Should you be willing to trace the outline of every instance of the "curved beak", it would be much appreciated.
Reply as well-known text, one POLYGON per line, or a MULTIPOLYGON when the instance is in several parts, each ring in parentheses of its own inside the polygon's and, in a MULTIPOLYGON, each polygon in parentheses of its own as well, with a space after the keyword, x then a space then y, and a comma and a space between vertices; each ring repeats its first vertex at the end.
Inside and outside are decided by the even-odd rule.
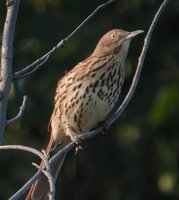
POLYGON ((126 37, 126 39, 130 39, 138 35, 139 34, 143 33, 145 31, 141 30, 136 30, 138 31, 129 32, 126 37))

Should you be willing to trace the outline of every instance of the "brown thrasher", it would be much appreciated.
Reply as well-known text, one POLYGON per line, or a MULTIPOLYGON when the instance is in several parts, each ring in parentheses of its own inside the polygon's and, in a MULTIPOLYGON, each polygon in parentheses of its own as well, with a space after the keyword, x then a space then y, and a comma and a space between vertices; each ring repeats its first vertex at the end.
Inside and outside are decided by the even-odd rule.
MULTIPOLYGON (((85 133, 96 126, 100 122, 104 120, 116 103, 118 99, 124 79, 124 66, 130 42, 133 37, 143 32, 142 30, 132 32, 128 32, 118 29, 114 29, 105 34, 99 41, 94 51, 91 56, 79 63, 61 79, 58 83, 56 91, 54 107, 50 122, 51 134, 50 140, 46 150, 48 154, 54 146, 61 141, 63 143, 55 149, 56 152, 71 141, 76 141, 78 136, 85 133)), ((49 186, 46 178, 42 176, 31 188, 26 199, 27 200, 44 200, 48 199, 49 186)), ((52 168, 55 181, 65 158, 65 154, 52 168)), ((43 163, 41 165, 43 168, 43 163)))

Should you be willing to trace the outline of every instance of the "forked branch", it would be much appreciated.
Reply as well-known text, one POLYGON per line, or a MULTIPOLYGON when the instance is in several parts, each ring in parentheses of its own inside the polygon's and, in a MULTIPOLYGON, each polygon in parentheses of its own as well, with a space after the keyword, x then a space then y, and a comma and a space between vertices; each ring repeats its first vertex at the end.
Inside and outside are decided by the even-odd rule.
MULTIPOLYGON (((55 194, 55 182, 51 172, 51 165, 49 163, 48 159, 48 155, 45 154, 47 153, 43 153, 33 148, 20 145, 2 145, 1 147, 0 145, 0 150, 19 150, 29 152, 37 156, 43 161, 45 168, 42 169, 40 165, 39 167, 38 165, 33 163, 34 166, 38 168, 40 173, 38 174, 40 174, 44 173, 48 180, 50 188, 49 196, 49 200, 54 200, 55 194)), ((12 197, 8 200, 12 200, 19 199, 23 194, 23 192, 21 192, 19 197, 12 197)), ((28 188, 27 189, 28 191, 28 188)))

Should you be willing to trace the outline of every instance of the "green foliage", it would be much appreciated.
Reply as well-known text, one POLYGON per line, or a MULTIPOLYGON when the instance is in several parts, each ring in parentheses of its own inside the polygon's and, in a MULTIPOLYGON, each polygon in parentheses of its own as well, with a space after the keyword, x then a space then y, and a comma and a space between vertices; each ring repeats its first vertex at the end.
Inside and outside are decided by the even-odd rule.
POLYGON ((155 99, 155 100, 151 113, 151 122, 154 126, 158 126, 164 124, 168 121, 173 119, 174 120, 179 118, 178 113, 179 115, 178 101, 179 103, 179 94, 178 96, 179 87, 175 85, 173 86, 167 86, 166 88, 162 89, 158 92, 158 94, 155 99))
MULTIPOLYGON (((130 104, 121 117, 104 137, 100 137, 88 142, 87 147, 75 157, 72 152, 67 158, 62 174, 58 183, 59 187, 57 199, 75 199, 86 200, 90 199, 117 200, 179 200, 179 130, 178 126, 179 112, 179 59, 178 55, 179 49, 179 30, 178 26, 179 16, 179 4, 177 0, 171 2, 161 17, 152 39, 138 88, 130 104)), ((23 94, 29 96, 29 102, 22 121, 8 127, 5 133, 4 144, 21 144, 35 147, 39 149, 44 148, 49 138, 47 127, 53 107, 53 98, 57 81, 68 70, 91 53, 100 37, 111 28, 120 28, 130 31, 141 29, 147 30, 155 13, 162 1, 154 0, 126 0, 117 2, 101 12, 90 22, 71 40, 66 45, 64 49, 58 51, 44 66, 31 76, 14 82, 9 101, 8 118, 15 116, 21 103, 23 94)), ((21 2, 17 24, 14 45, 14 57, 13 72, 21 69, 34 61, 55 45, 59 41, 66 36, 91 12, 103 1, 97 0, 86 1, 82 0, 71 1, 67 0, 27 0, 21 2)), ((31 162, 40 162, 35 158, 27 153, 19 152, 2 152, 0 158, 1 177, 0 182, 0 199, 6 199, 24 184, 36 170, 31 166, 31 162)), ((140 53, 144 36, 141 35, 132 42, 127 62, 127 76, 121 96, 125 96, 136 67, 137 58, 140 53)), ((0 38, 1 38, 6 9, 4 1, 0 1, 0 38)))

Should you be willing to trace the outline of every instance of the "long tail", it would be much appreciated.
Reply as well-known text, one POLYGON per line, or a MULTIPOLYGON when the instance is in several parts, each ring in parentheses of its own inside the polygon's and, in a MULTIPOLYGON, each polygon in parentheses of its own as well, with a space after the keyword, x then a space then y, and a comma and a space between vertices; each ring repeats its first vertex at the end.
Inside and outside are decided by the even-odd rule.
MULTIPOLYGON (((44 176, 41 177, 41 178, 32 185, 26 198, 26 200, 48 200, 49 186, 49 184, 47 178, 44 176)), ((66 154, 64 154, 52 167, 52 173, 55 180, 55 182, 57 178, 64 161, 66 154)), ((48 154, 54 146, 54 140, 52 134, 50 140, 46 149, 46 153, 48 154)), ((57 148, 51 157, 55 154, 55 152, 59 151, 59 149, 57 148)), ((40 165, 42 168, 44 164, 42 161, 40 165)))

